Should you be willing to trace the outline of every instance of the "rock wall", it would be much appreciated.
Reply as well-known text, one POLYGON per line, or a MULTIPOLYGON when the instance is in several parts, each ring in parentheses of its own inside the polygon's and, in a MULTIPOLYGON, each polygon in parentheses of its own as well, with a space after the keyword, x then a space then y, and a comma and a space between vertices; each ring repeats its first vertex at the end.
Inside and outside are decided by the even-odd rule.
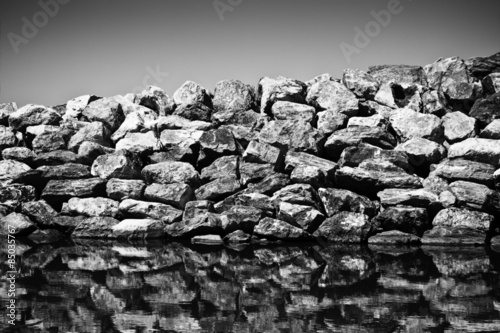
POLYGON ((366 71, 347 69, 340 80, 325 74, 306 82, 282 77, 262 77, 256 89, 237 80, 220 81, 212 94, 189 80, 170 97, 161 88, 149 86, 142 93, 103 97, 91 95, 80 96, 56 107, 29 104, 20 108, 14 103, 0 104, 0 210, 2 234, 9 232, 8 224, 16 235, 33 239, 88 238, 189 238, 195 243, 226 244, 283 240, 321 240, 334 243, 360 243, 484 244, 500 231, 500 52, 489 57, 464 60, 457 57, 442 59, 425 66, 387 65, 371 67, 366 71))

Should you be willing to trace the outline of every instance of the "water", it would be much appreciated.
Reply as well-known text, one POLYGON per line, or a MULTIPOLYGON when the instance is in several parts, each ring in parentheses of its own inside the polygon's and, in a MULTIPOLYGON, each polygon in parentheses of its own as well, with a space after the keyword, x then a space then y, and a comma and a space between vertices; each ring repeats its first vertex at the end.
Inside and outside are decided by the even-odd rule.
MULTIPOLYGON (((194 247, 188 243, 135 243, 85 241, 72 244, 17 244, 19 273, 16 282, 18 317, 18 326, 5 328, 6 316, 2 317, 4 331, 11 332, 295 332, 500 332, 500 253, 485 248, 466 248, 351 246, 323 248, 317 244, 293 244, 274 246, 254 246, 232 249, 221 247, 194 247)), ((4 310, 7 303, 6 265, 2 264, 2 306, 4 310)), ((6 262, 6 252, 2 251, 2 263, 6 262)))

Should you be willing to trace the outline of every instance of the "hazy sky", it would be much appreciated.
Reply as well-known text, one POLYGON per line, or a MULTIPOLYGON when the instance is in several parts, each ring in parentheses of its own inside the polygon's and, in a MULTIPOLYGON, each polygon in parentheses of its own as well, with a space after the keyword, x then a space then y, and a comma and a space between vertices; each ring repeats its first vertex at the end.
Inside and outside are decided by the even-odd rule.
MULTIPOLYGON (((74 97, 91 93, 103 96, 128 93, 144 82, 162 87, 170 96, 185 80, 192 80, 211 90, 219 80, 237 79, 255 86, 261 76, 283 75, 305 81, 319 74, 328 73, 340 78, 343 69, 351 67, 363 69, 376 64, 428 64, 440 57, 459 56, 465 58, 476 56, 487 56, 500 51, 500 0, 474 0, 468 1, 446 0, 400 0, 399 14, 393 14, 388 24, 378 32, 374 30, 369 45, 358 49, 360 54, 353 54, 349 64, 339 47, 342 42, 355 46, 356 27, 364 30, 366 24, 374 19, 369 12, 387 10, 390 0, 343 1, 327 0, 215 0, 220 12, 225 4, 227 11, 218 13, 212 0, 105 0, 65 0, 53 17, 44 14, 39 0, 0 0, 1 31, 0 48, 0 102, 16 101, 20 106, 30 103, 50 105, 61 104, 74 97), (26 25, 34 23, 39 25, 38 32, 27 31, 26 25), (155 78, 149 71, 159 71, 155 78)), ((51 3, 57 0, 41 0, 42 3, 51 3)))

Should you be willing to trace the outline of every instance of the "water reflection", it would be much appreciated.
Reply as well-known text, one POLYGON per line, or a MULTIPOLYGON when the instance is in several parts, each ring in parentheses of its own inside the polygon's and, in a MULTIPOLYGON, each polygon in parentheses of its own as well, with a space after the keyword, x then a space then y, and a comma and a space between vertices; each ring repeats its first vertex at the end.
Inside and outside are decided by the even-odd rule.
MULTIPOLYGON (((131 243, 86 241, 68 244, 17 244, 19 273, 17 283, 18 324, 25 324, 5 330, 16 332, 290 332, 500 332, 500 253, 480 248, 463 249, 426 247, 403 248, 399 247, 335 247, 323 248, 317 244, 297 244, 267 247, 251 246, 245 248, 201 247, 178 243, 131 243)), ((5 275, 8 268, 2 265, 2 308, 7 304, 5 275)), ((2 263, 6 261, 7 253, 2 251, 2 263)))

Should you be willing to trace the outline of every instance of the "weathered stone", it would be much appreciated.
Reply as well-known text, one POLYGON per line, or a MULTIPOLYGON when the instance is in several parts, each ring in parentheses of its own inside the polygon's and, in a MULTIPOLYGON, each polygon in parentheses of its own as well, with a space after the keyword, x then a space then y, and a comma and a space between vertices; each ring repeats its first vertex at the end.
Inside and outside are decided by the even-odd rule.
POLYGON ((368 217, 364 214, 351 212, 341 212, 331 217, 327 218, 313 234, 314 237, 320 237, 332 243, 360 243, 366 241, 370 235, 372 226, 371 225, 368 217))
POLYGON ((144 191, 144 198, 150 201, 154 201, 170 205, 174 207, 179 209, 183 209, 188 201, 192 200, 194 193, 192 189, 189 185, 182 183, 173 183, 171 184, 152 184, 146 187, 144 191))
POLYGON ((456 181, 450 184, 450 191, 457 197, 457 206, 464 207, 474 210, 478 210, 492 213, 497 215, 500 211, 500 194, 484 185, 465 181, 456 181))
POLYGON ((438 176, 437 177, 434 173, 430 173, 428 177, 422 181, 422 184, 424 188, 438 195, 442 192, 447 190, 449 189, 448 182, 442 178, 438 176))
POLYGON ((34 186, 15 184, 4 186, 0 185, 0 207, 6 207, 10 211, 14 210, 23 203, 35 200, 36 195, 34 186))
POLYGON ((21 162, 13 160, 0 160, 0 184, 7 184, 11 183, 14 178, 27 171, 32 170, 29 166, 21 162))
POLYGON ((350 118, 348 122, 347 127, 360 126, 375 127, 377 126, 382 127, 386 127, 388 123, 387 119, 383 116, 379 114, 377 114, 367 117, 354 117, 350 118))
POLYGON ((163 159, 155 159, 158 161, 163 161, 170 160, 194 163, 198 157, 199 145, 199 141, 204 132, 196 130, 163 130, 160 136, 161 148, 162 152, 153 154, 157 156, 163 155, 163 159))
POLYGON ((203 131, 212 129, 213 126, 212 123, 201 121, 190 121, 182 117, 174 115, 170 115, 166 116, 161 116, 156 119, 155 123, 150 126, 156 127, 159 132, 168 129, 173 130, 177 129, 194 130, 201 130, 203 131))
POLYGON ((251 141, 247 147, 243 155, 243 159, 247 162, 260 163, 269 163, 274 165, 278 165, 283 158, 280 149, 266 143, 261 143, 257 141, 251 141))
POLYGON ((431 164, 435 163, 439 163, 446 155, 446 149, 441 145, 433 141, 426 139, 418 137, 413 137, 407 141, 397 146, 396 150, 405 152, 409 158, 410 164, 417 168, 422 167, 427 167, 431 164))
POLYGON ((405 108, 413 110, 417 112, 421 112, 423 107, 423 103, 422 99, 421 94, 424 90, 424 87, 420 85, 412 85, 407 87, 397 84, 392 84, 391 87, 395 103, 397 107, 401 108, 405 108))
POLYGON ((492 73, 483 78, 481 82, 482 82, 482 86, 484 91, 488 94, 492 94, 499 93, 500 91, 500 72, 498 73, 492 73))
POLYGON ((220 178, 201 186, 195 191, 195 195, 198 200, 209 200, 217 202, 236 192, 241 189, 241 185, 238 179, 231 178, 220 178))
POLYGON ((311 86, 308 90, 306 100, 308 104, 313 106, 318 110, 332 110, 339 113, 342 113, 350 117, 358 114, 358 101, 355 94, 352 92, 341 83, 334 81, 319 81, 311 86))
POLYGON ((487 126, 482 130, 479 136, 482 138, 500 140, 500 119, 495 119, 487 126))
POLYGON ((174 115, 182 117, 191 121, 200 121, 209 122, 211 118, 212 110, 211 108, 200 102, 184 104, 178 106, 175 110, 173 114, 174 115))
POLYGON ((195 188, 200 182, 200 176, 193 166, 187 163, 171 161, 172 162, 163 162, 146 166, 142 170, 142 175, 147 183, 171 184, 172 183, 185 183, 195 188))
POLYGON ((305 104, 306 85, 302 82, 281 76, 272 78, 268 77, 261 78, 258 85, 258 94, 261 100, 260 105, 261 113, 268 113, 275 102, 280 101, 286 101, 305 104))
POLYGON ((81 216, 73 216, 59 215, 55 217, 54 217, 52 222, 54 227, 62 232, 67 235, 70 235, 79 223, 84 220, 88 218, 89 217, 81 216))
POLYGON ((285 120, 275 120, 267 123, 262 129, 259 135, 259 141, 284 149, 289 149, 293 148, 299 151, 309 152, 315 154, 321 153, 322 149, 323 134, 314 128, 309 124, 301 121, 285 120))
POLYGON ((119 179, 113 178, 108 181, 106 185, 106 192, 108 197, 115 200, 132 199, 138 200, 141 199, 146 185, 143 180, 137 180, 119 179))
POLYGON ((293 226, 286 222, 267 217, 262 219, 261 219, 254 229, 254 235, 259 237, 271 239, 290 240, 305 240, 311 238, 310 234, 300 228, 293 226))
POLYGON ((36 157, 35 153, 31 150, 25 147, 13 147, 11 148, 7 148, 2 150, 2 156, 4 160, 14 160, 29 165, 33 163, 35 157, 36 157))
POLYGON ((221 157, 216 160, 210 165, 202 169, 201 174, 201 178, 204 183, 209 182, 215 180, 219 178, 231 178, 238 179, 239 157, 234 155, 230 156, 225 156, 221 157))
POLYGON ((394 96, 393 86, 395 85, 393 81, 382 84, 380 87, 373 100, 377 103, 390 108, 392 109, 396 109, 397 107, 396 102, 394 96))
POLYGON ((477 78, 482 79, 486 76, 492 73, 500 72, 500 52, 487 57, 475 57, 468 60, 469 71, 473 76, 477 78))
POLYGON ((244 232, 245 231, 239 230, 237 230, 230 233, 223 238, 223 242, 227 244, 232 244, 249 243, 251 239, 251 235, 244 232))
POLYGON ((344 85, 354 93, 358 98, 373 99, 379 88, 379 82, 373 77, 367 73, 358 69, 346 69, 343 73, 343 77, 342 81, 344 85))
POLYGON ((169 205, 161 203, 141 201, 137 200, 130 199, 126 199, 119 203, 119 211, 127 218, 149 218, 161 221, 169 224, 181 220, 183 212, 169 205))
POLYGON ((484 163, 459 159, 450 160, 446 159, 436 166, 432 172, 435 175, 443 178, 449 181, 463 180, 483 184, 493 188, 494 185, 494 175, 495 169, 492 165, 484 163))
POLYGON ((286 202, 292 204, 305 205, 314 207, 319 210, 323 210, 322 209, 321 201, 315 190, 311 185, 307 184, 293 184, 282 188, 274 193, 273 197, 271 199, 275 206, 279 206, 279 202, 286 202))
POLYGON ((82 128, 74 135, 73 135, 68 143, 68 149, 72 150, 77 151, 82 143, 86 141, 93 142, 106 147, 110 147, 109 139, 110 137, 110 131, 105 127, 103 123, 99 122, 93 122, 82 128))
POLYGON ((306 231, 310 233, 314 232, 325 219, 325 216, 320 212, 314 208, 310 206, 292 204, 285 202, 280 202, 278 207, 277 218, 293 225, 301 228, 306 231))
POLYGON ((175 105, 173 99, 168 96, 163 89, 155 86, 147 86, 141 93, 136 96, 135 100, 138 104, 149 108, 155 111, 162 116, 171 114, 174 109, 175 105))
POLYGON ((72 237, 77 238, 110 238, 112 235, 114 226, 120 223, 120 221, 112 217, 106 216, 100 216, 98 217, 93 217, 87 218, 81 221, 75 228, 71 235, 72 237))
POLYGON ((394 111, 390 118, 390 122, 393 129, 395 130, 396 134, 401 141, 406 141, 412 138, 417 137, 427 139, 434 141, 439 141, 443 134, 443 130, 440 119, 436 116, 431 114, 422 114, 409 109, 399 109, 394 111))
POLYGON ((140 154, 146 154, 155 151, 159 151, 161 147, 161 141, 159 137, 156 137, 154 131, 150 131, 145 133, 127 133, 124 138, 118 141, 115 148, 117 150, 127 150, 133 153, 140 154))
POLYGON ((448 142, 453 143, 461 141, 475 136, 477 129, 476 119, 470 117, 459 111, 446 114, 442 119, 442 122, 444 130, 444 136, 448 142))
POLYGON ((314 119, 315 113, 316 113, 314 107, 302 104, 284 101, 279 101, 274 103, 271 110, 273 115, 275 119, 280 120, 289 120, 310 122, 314 119))
POLYGON ((164 223, 158 220, 150 219, 126 219, 111 227, 112 231, 112 238, 140 239, 161 238, 165 236, 164 228, 165 227, 164 223))
POLYGON ((262 180, 268 176, 274 173, 274 166, 269 164, 245 163, 239 163, 239 169, 240 183, 244 186, 250 183, 254 183, 258 182, 262 180))
POLYGON ((15 112, 18 108, 16 103, 15 102, 12 102, 8 103, 1 103, 0 106, 0 125, 4 125, 7 126, 8 124, 8 119, 10 115, 11 114, 15 112))
POLYGON ((66 103, 66 109, 63 118, 67 119, 70 118, 78 119, 80 118, 83 111, 89 103, 90 103, 100 98, 94 95, 83 95, 78 97, 77 97, 70 100, 66 103))
POLYGON ((328 217, 331 217, 342 211, 345 211, 364 214, 371 218, 377 213, 377 205, 366 197, 348 190, 329 188, 319 188, 318 194, 322 202, 328 217))
POLYGON ((385 149, 393 149, 396 144, 396 140, 386 129, 378 127, 356 126, 336 131, 328 138, 325 144, 325 154, 330 158, 337 161, 344 149, 364 143, 370 144, 385 149))
POLYGON ((67 200, 72 197, 95 197, 99 196, 105 192, 105 187, 106 181, 99 178, 89 178, 87 179, 61 180, 50 180, 47 184, 42 193, 41 197, 48 201, 52 200, 60 202, 67 200))
POLYGON ((109 154, 115 152, 114 148, 109 148, 101 145, 97 143, 88 141, 83 141, 78 150, 78 157, 81 163, 88 165, 92 165, 92 164, 97 157, 102 155, 109 154))
POLYGON ((24 214, 34 222, 41 228, 49 228, 54 227, 53 220, 58 214, 45 200, 41 200, 39 201, 34 201, 26 202, 22 203, 22 213, 24 214))
POLYGON ((121 124, 125 118, 121 104, 111 97, 103 98, 92 102, 88 104, 82 113, 90 122, 102 122, 112 132, 119 128, 121 124))
POLYGON ((500 119, 500 93, 496 93, 494 94, 477 100, 472 107, 469 114, 472 117, 476 119, 481 126, 486 126, 496 119, 500 119))
POLYGON ((443 92, 434 90, 430 90, 422 94, 422 98, 423 108, 424 113, 433 114, 439 117, 441 117, 446 114, 447 110, 447 105, 446 97, 443 92))
POLYGON ((493 176, 495 184, 495 186, 496 190, 500 192, 500 169, 496 170, 493 176))
POLYGON ((338 162, 341 167, 343 166, 356 167, 364 161, 371 159, 378 159, 388 161, 405 170, 409 170, 410 168, 408 156, 405 151, 393 150, 385 150, 369 144, 362 143, 357 146, 344 148, 338 162))
POLYGON ((63 164, 52 166, 42 166, 36 169, 41 171, 40 177, 46 181, 54 179, 61 179, 59 180, 67 179, 71 179, 90 178, 91 174, 88 166, 82 164, 72 163, 63 164))
POLYGON ((197 235, 199 236, 194 236, 191 240, 192 244, 212 245, 222 245, 223 241, 220 235, 197 235))
POLYGON ((447 190, 445 191, 441 191, 439 194, 439 201, 441 204, 443 208, 449 208, 455 206, 457 199, 453 193, 447 190))
POLYGON ((440 211, 435 217, 432 223, 433 227, 456 228, 467 228, 477 230, 483 232, 485 236, 487 231, 488 232, 494 220, 494 217, 488 214, 482 212, 472 211, 464 209, 454 208, 449 208, 440 211))
POLYGON ((451 145, 448 151, 448 156, 450 159, 457 158, 492 164, 495 167, 500 167, 500 146, 497 140, 477 138, 470 138, 461 142, 451 145))
POLYGON ((337 167, 338 167, 336 163, 316 156, 314 155, 301 152, 292 151, 288 151, 285 158, 285 171, 289 172, 300 166, 307 167, 319 170, 324 176, 325 180, 331 183, 333 180, 337 167))
POLYGON ((111 141, 115 142, 119 141, 127 135, 127 133, 131 133, 145 131, 153 127, 157 118, 156 114, 153 110, 147 109, 142 111, 134 111, 127 114, 123 122, 120 126, 111 136, 111 141))
POLYGON ((248 188, 251 192, 264 194, 271 195, 275 192, 283 188, 289 184, 289 179, 288 175, 280 173, 274 173, 267 176, 257 183, 248 184, 248 188))
POLYGON ((326 110, 317 113, 317 129, 326 135, 333 133, 333 132, 346 127, 349 117, 344 114, 338 112, 333 110, 326 110))
POLYGON ((44 229, 46 230, 37 229, 27 237, 29 240, 38 245, 48 244, 60 242, 65 240, 66 236, 61 232, 57 230, 53 229, 44 229))
POLYGON ((263 217, 263 213, 260 209, 248 206, 235 205, 228 210, 223 212, 220 216, 222 229, 223 229, 225 233, 230 233, 234 231, 239 230, 243 231, 247 233, 252 233, 255 227, 263 217))
POLYGON ((255 106, 254 98, 255 99, 253 88, 249 85, 245 84, 238 80, 224 80, 217 83, 214 89, 214 96, 212 101, 215 112, 234 110, 246 110, 253 109, 255 106))
POLYGON ((39 135, 35 137, 35 138, 32 142, 32 146, 35 153, 40 153, 52 151, 57 150, 66 150, 66 142, 62 134, 57 132, 55 133, 46 132, 39 135))
POLYGON ((141 171, 142 163, 135 155, 127 151, 117 151, 117 152, 100 156, 95 159, 92 165, 91 172, 93 176, 97 176, 104 179, 118 178, 125 179, 134 179, 141 178, 141 171))
POLYGON ((480 245, 485 244, 486 236, 484 232, 468 228, 458 227, 435 227, 425 232, 421 239, 422 245, 451 245, 459 247, 463 246, 480 245))
POLYGON ((431 191, 424 189, 385 189, 377 194, 380 199, 380 203, 385 207, 390 206, 406 205, 415 207, 419 207, 428 208, 432 206, 439 206, 439 197, 431 191))
POLYGON ((37 229, 36 225, 26 216, 22 214, 13 212, 5 216, 0 219, 0 234, 6 235, 19 236, 27 236, 33 232, 37 229))
POLYGON ((97 197, 93 198, 71 198, 64 206, 64 211, 71 215, 82 215, 91 217, 94 216, 109 216, 115 218, 119 216, 118 207, 119 203, 111 199, 106 198, 102 197, 97 197))
POLYGON ((80 163, 80 159, 78 155, 70 151, 66 150, 58 150, 36 155, 33 163, 37 166, 49 166, 60 165, 70 163, 80 163))
POLYGON ((411 245, 420 244, 420 238, 413 234, 406 233, 396 230, 392 230, 390 231, 386 231, 370 237, 367 242, 370 244, 380 244, 401 245, 411 245))
POLYGON ((173 99, 176 105, 188 104, 192 104, 198 102, 202 103, 210 107, 212 102, 211 103, 210 97, 207 92, 203 87, 196 83, 192 81, 187 81, 173 93, 173 99))
POLYGON ((16 136, 12 129, 4 126, 0 125, 0 154, 4 149, 8 148, 13 147, 15 146, 17 141, 16 136))
POLYGON ((263 212, 265 216, 274 217, 275 209, 272 200, 272 198, 266 195, 258 193, 242 193, 238 194, 234 200, 234 205, 245 206, 249 206, 258 209, 263 212))
POLYGON ((368 70, 368 74, 369 74, 380 83, 385 83, 391 81, 393 81, 401 85, 407 85, 418 84, 426 87, 427 83, 426 76, 423 68, 419 66, 405 65, 378 65, 376 66, 370 66, 368 70))
POLYGON ((22 107, 11 113, 10 113, 8 121, 9 121, 9 127, 16 131, 24 131, 28 126, 43 125, 58 125, 61 120, 61 116, 53 109, 40 105, 29 104, 22 107))
POLYGON ((359 106, 359 111, 358 116, 365 116, 365 117, 373 115, 378 114, 382 116, 388 120, 393 111, 393 108, 383 105, 373 101, 368 100, 366 101, 361 101, 360 99, 359 106))
POLYGON ((206 200, 199 200, 195 201, 190 201, 186 203, 184 210, 183 216, 182 220, 188 220, 205 213, 213 213, 214 211, 213 202, 206 200))
POLYGON ((309 184, 316 188, 324 186, 328 186, 334 178, 331 178, 331 180, 327 180, 324 173, 316 167, 302 165, 298 165, 300 166, 295 167, 290 175, 290 179, 292 183, 298 183, 309 184))
POLYGON ((406 206, 399 206, 397 207, 389 207, 377 215, 372 221, 374 230, 381 231, 385 231, 398 230, 407 233, 413 234, 421 237, 425 231, 431 228, 428 214, 426 208, 418 208, 406 206))
POLYGON ((214 234, 222 234, 222 223, 219 215, 212 213, 202 213, 204 214, 197 215, 190 219, 184 219, 183 221, 170 224, 166 226, 164 230, 167 235, 173 238, 186 238, 199 235, 214 234))
POLYGON ((225 129, 219 129, 215 130, 211 130, 203 133, 199 139, 200 147, 200 155, 198 159, 198 165, 202 167, 206 166, 213 162, 216 159, 224 155, 235 155, 237 151, 237 147, 236 143, 232 134, 229 130, 225 129))

